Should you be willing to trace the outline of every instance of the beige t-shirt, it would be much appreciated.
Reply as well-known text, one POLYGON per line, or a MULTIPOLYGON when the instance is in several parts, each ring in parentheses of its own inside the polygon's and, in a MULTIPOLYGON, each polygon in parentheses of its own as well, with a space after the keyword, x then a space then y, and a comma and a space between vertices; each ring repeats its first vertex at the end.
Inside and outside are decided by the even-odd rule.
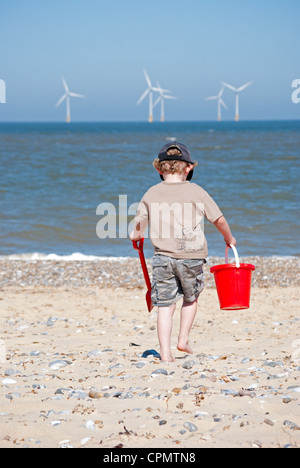
POLYGON ((205 190, 198 185, 189 181, 172 183, 163 181, 149 189, 143 197, 139 205, 135 219, 135 224, 149 222, 149 233, 151 241, 154 247, 154 253, 169 256, 175 258, 203 259, 208 255, 207 242, 204 233, 204 217, 213 224, 222 214, 218 206, 205 190))

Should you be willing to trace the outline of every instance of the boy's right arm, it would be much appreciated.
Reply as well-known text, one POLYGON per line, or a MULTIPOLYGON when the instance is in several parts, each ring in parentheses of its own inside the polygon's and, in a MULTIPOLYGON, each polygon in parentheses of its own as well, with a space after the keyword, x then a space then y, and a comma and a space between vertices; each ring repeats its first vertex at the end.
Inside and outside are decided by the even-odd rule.
POLYGON ((144 221, 135 223, 134 229, 131 233, 130 236, 130 240, 133 241, 138 241, 142 238, 145 231, 147 227, 149 221, 145 220, 144 221))
POLYGON ((224 216, 223 215, 220 217, 213 223, 221 234, 223 235, 226 245, 230 247, 230 243, 231 244, 235 246, 236 244, 236 240, 234 236, 233 237, 229 226, 224 216))
POLYGON ((138 241, 143 237, 148 225, 149 218, 147 205, 144 201, 144 196, 139 204, 136 215, 134 221, 134 227, 129 237, 131 241, 138 241))

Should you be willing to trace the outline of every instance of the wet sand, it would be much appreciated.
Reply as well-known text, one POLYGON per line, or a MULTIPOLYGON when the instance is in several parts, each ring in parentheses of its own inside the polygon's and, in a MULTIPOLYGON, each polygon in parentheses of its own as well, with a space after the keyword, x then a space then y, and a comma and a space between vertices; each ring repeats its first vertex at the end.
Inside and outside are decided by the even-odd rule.
POLYGON ((175 314, 172 343, 175 363, 163 363, 155 356, 141 357, 149 349, 159 351, 156 332, 156 308, 149 314, 146 309, 144 284, 138 261, 134 259, 88 262, 75 262, 0 260, 0 293, 1 324, 0 345, 0 447, 87 447, 110 448, 118 446, 126 448, 151 447, 176 449, 206 447, 300 447, 300 372, 299 259, 257 258, 240 260, 255 264, 250 310, 221 311, 209 269, 213 263, 223 263, 214 258, 206 268, 207 286, 199 299, 198 314, 191 335, 194 355, 187 355, 176 350, 179 314, 175 314))

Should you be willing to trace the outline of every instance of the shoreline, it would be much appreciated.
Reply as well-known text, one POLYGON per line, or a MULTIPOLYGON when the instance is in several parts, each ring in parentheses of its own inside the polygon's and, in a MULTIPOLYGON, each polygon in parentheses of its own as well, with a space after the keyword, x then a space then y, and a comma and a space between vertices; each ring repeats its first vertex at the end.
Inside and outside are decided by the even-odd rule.
MULTIPOLYGON (((27 258, 17 259, 0 257, 0 288, 20 286, 21 287, 38 287, 42 286, 57 287, 87 287, 92 286, 100 288, 114 288, 118 287, 130 289, 143 289, 145 285, 139 259, 132 257, 102 257, 87 259, 74 260, 68 256, 68 260, 55 257, 42 259, 38 258, 27 258)), ((241 257, 239 262, 254 264, 255 270, 252 274, 252 287, 268 288, 276 286, 282 288, 300 286, 300 257, 293 257, 289 256, 283 257, 268 257, 257 256, 253 257, 241 257)), ((207 263, 204 267, 205 283, 207 288, 215 287, 213 275, 209 272, 212 266, 224 263, 224 258, 218 257, 207 257, 207 263)), ((148 270, 151 276, 151 259, 147 259, 148 270)))

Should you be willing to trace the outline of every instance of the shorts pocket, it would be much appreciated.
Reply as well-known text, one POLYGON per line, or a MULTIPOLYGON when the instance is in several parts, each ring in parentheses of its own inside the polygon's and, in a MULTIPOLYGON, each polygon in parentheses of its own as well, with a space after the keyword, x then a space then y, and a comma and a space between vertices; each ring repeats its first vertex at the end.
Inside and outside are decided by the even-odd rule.
POLYGON ((185 259, 187 260, 183 260, 182 264, 186 267, 188 268, 192 268, 201 267, 202 269, 203 263, 203 259, 185 259))
POLYGON ((169 264, 169 257, 160 255, 156 255, 153 257, 152 264, 153 268, 158 267, 167 267, 169 264))

